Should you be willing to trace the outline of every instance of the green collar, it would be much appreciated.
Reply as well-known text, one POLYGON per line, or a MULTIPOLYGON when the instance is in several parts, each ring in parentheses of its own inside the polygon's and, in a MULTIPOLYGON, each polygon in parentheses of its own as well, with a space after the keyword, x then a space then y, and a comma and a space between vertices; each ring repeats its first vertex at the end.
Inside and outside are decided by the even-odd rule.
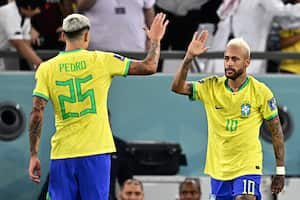
MULTIPOLYGON (((238 89, 238 91, 242 90, 244 88, 248 85, 250 81, 250 80, 248 76, 246 79, 238 89)), ((225 88, 230 91, 233 92, 231 88, 229 87, 228 83, 228 79, 226 79, 225 82, 225 88)))
POLYGON ((71 53, 78 52, 82 50, 80 47, 79 49, 77 49, 66 51, 61 51, 58 53, 62 54, 71 53))

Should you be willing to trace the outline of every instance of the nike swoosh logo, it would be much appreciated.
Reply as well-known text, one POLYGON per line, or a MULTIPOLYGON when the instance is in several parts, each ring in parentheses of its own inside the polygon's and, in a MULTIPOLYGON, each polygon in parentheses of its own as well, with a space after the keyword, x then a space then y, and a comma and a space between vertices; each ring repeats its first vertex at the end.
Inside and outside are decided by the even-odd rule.
POLYGON ((223 109, 225 107, 215 106, 215 109, 223 109))

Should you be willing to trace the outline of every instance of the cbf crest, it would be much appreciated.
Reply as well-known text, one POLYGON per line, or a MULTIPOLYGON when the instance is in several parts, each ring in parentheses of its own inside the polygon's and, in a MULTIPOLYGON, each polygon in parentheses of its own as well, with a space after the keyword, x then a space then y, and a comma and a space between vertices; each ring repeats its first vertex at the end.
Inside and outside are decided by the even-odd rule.
POLYGON ((251 105, 248 103, 243 103, 241 106, 241 117, 244 118, 250 117, 249 116, 251 112, 251 105))

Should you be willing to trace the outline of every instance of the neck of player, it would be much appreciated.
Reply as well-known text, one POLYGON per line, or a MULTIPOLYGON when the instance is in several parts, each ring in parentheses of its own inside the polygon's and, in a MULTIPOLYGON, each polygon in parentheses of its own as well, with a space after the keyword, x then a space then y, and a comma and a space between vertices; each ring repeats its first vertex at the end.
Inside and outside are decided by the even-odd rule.
POLYGON ((241 86, 246 80, 247 79, 247 75, 248 74, 244 73, 242 74, 234 80, 230 79, 228 79, 228 85, 231 89, 232 91, 237 92, 241 86))

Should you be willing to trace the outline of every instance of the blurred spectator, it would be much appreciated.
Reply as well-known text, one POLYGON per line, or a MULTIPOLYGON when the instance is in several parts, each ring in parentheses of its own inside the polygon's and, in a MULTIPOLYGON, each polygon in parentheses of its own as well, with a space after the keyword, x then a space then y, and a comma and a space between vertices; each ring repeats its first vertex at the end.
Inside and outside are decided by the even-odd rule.
POLYGON ((144 193, 143 186, 142 182, 136 179, 129 179, 124 182, 124 183, 121 187, 121 189, 119 193, 119 199, 122 200, 144 200, 144 193))
POLYGON ((182 182, 180 183, 179 188, 179 200, 200 200, 201 198, 202 191, 201 190, 200 182, 199 178, 187 178, 182 182))
MULTIPOLYGON (((283 52, 296 52, 300 53, 300 17, 287 16, 283 16, 281 17, 276 17, 276 21, 278 24, 280 28, 279 37, 280 35, 280 47, 283 52)), ((282 60, 281 64, 280 65, 280 72, 284 73, 299 74, 300 74, 300 60, 282 60)), ((299 4, 300 0, 290 0, 289 3, 294 4, 299 4)))
MULTIPOLYGON (((245 0, 223 0, 223 2, 217 11, 221 21, 218 23, 218 27, 211 46, 211 51, 222 51, 225 47, 228 40, 234 37, 241 37, 248 42, 252 51, 259 51, 264 52, 266 49, 267 38, 273 17, 276 16, 286 16, 291 15, 296 16, 300 16, 300 5, 283 4, 282 0, 251 0, 253 1, 245 0)), ((265 61, 259 60, 252 60, 248 72, 251 73, 266 73, 266 65, 265 61)), ((212 60, 209 64, 206 72, 211 73, 223 73, 223 60, 219 59, 217 60, 212 60)))
POLYGON ((64 47, 64 43, 59 40, 60 28, 64 17, 74 12, 73 0, 46 0, 46 1, 40 13, 36 15, 31 18, 32 27, 31 36, 33 45, 35 49, 51 49, 62 50, 64 47))
MULTIPOLYGON (((12 50, 16 49, 27 61, 37 67, 42 61, 42 60, 34 51, 30 45, 30 31, 31 27, 30 18, 31 17, 41 12, 40 7, 44 4, 44 0, 18 0, 14 1, 6 0, 0 0, 0 50, 12 50)), ((0 59, 0 69, 5 69, 5 62, 10 59, 0 59)))
POLYGON ((145 32, 143 29, 145 26, 150 27, 155 15, 153 7, 155 0, 121 0, 107 1, 85 0, 77 0, 78 11, 84 13, 89 18, 92 27, 91 32, 90 50, 99 49, 113 51, 144 51, 150 47, 150 42, 146 36, 145 32))
MULTIPOLYGON (((272 21, 269 33, 268 34, 266 46, 266 51, 280 51, 280 40, 279 33, 280 29, 279 24, 278 24, 276 19, 277 17, 275 16, 272 21)), ((279 72, 279 68, 280 60, 274 59, 269 59, 267 62, 267 67, 266 72, 269 73, 277 73, 279 72)))

